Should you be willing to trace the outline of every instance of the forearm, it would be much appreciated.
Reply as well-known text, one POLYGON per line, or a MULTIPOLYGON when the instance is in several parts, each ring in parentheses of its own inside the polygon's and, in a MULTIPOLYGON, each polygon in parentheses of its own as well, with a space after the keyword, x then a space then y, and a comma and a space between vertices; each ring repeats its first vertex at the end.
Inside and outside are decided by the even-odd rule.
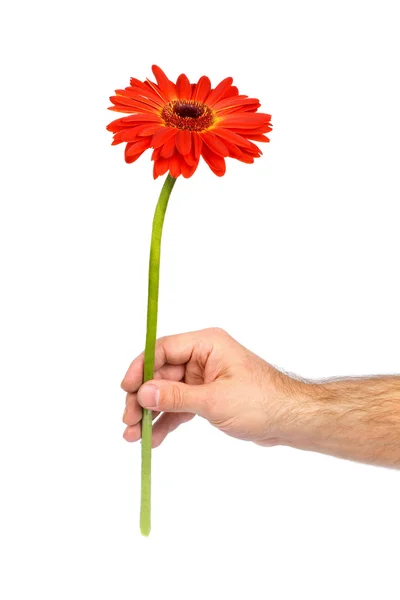
POLYGON ((316 383, 303 383, 297 382, 301 400, 296 402, 292 415, 288 444, 302 449, 316 451, 344 458, 377 465, 400 468, 400 376, 382 376, 367 378, 352 378, 316 383))

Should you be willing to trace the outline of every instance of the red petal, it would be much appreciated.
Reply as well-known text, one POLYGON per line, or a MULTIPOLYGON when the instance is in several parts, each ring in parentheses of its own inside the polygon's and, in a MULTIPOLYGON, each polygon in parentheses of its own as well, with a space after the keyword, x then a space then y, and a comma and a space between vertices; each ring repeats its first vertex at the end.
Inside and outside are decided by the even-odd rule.
POLYGON ((131 79, 130 77, 130 82, 131 86, 140 88, 143 90, 147 90, 148 88, 146 83, 141 81, 137 79, 132 77, 131 79))
POLYGON ((137 160, 142 155, 144 151, 136 155, 127 157, 126 155, 125 157, 125 161, 127 164, 131 164, 137 160))
POLYGON ((129 92, 131 98, 137 98, 137 99, 147 103, 151 103, 157 107, 162 106, 166 102, 160 100, 159 93, 155 93, 154 89, 150 86, 146 86, 146 91, 144 91, 140 88, 133 86, 125 88, 127 93, 129 92))
POLYGON ((259 142, 270 142, 270 140, 267 136, 260 134, 257 134, 253 135, 249 135, 245 136, 252 140, 259 142))
POLYGON ((202 147, 203 143, 201 138, 199 134, 198 133, 194 133, 192 138, 193 144, 193 152, 195 157, 198 158, 200 157, 202 147))
POLYGON ((153 172, 154 178, 155 178, 166 173, 168 169, 168 160, 164 158, 160 158, 154 162, 153 172))
POLYGON ((124 117, 115 120, 108 124, 106 128, 108 131, 117 132, 137 127, 145 128, 148 127, 157 125, 159 129, 163 126, 159 119, 158 123, 152 118, 144 118, 144 115, 140 115, 139 119, 137 114, 124 117))
POLYGON ((109 131, 113 132, 117 132, 123 129, 127 129, 127 126, 123 120, 125 118, 120 118, 118 119, 113 121, 107 125, 106 129, 109 131))
POLYGON ((156 113, 159 113, 162 108, 166 103, 160 101, 159 103, 154 102, 153 100, 146 97, 140 96, 135 95, 135 97, 131 97, 132 100, 136 102, 141 111, 148 111, 156 113))
POLYGON ((217 110, 230 106, 237 105, 241 103, 245 100, 249 99, 247 95, 237 95, 234 97, 226 97, 222 98, 214 105, 214 109, 217 110))
MULTIPOLYGON (((137 114, 133 114, 128 116, 122 117, 113 122, 113 124, 117 124, 120 128, 126 128, 135 126, 136 124, 134 121, 136 120, 137 114)), ((151 118, 147 118, 143 119, 144 115, 141 115, 139 119, 140 120, 142 121, 141 125, 141 126, 145 126, 147 124, 143 121, 148 121, 147 125, 148 124, 149 124, 155 120, 151 118)), ((160 125, 161 127, 161 122, 160 125)))
POLYGON ((230 130, 220 127, 216 127, 213 131, 215 135, 220 137, 238 146, 244 147, 250 149, 257 149, 257 147, 241 135, 235 133, 230 130))
POLYGON ((225 98, 236 96, 239 94, 238 88, 235 86, 230 86, 232 87, 228 88, 221 98, 221 100, 225 98))
POLYGON ((155 124, 149 125, 142 128, 139 134, 141 136, 153 135, 155 133, 162 127, 160 124, 156 123, 155 124))
POLYGON ((144 114, 139 113, 135 113, 128 117, 124 117, 125 121, 124 122, 128 124, 133 124, 136 122, 158 122, 162 127, 162 122, 160 116, 157 114, 148 113, 144 114))
POLYGON ((194 156, 193 152, 190 153, 184 156, 184 159, 187 165, 191 166, 192 165, 197 163, 199 159, 194 156))
POLYGON ((194 92, 193 99, 198 101, 200 102, 204 102, 206 98, 209 94, 211 90, 211 83, 208 77, 204 76, 201 76, 197 84, 194 92))
POLYGON ((239 148, 235 145, 228 142, 227 143, 226 141, 229 152, 229 156, 242 162, 250 164, 254 162, 254 155, 248 154, 246 150, 243 150, 239 148))
POLYGON ((176 85, 178 96, 181 99, 191 100, 191 85, 186 75, 182 74, 178 77, 176 85))
POLYGON ((161 147, 159 147, 154 149, 151 156, 151 160, 155 161, 159 159, 160 157, 161 147))
POLYGON ((199 160, 195 160, 197 161, 194 164, 190 165, 183 163, 181 164, 181 168, 182 174, 184 178, 188 178, 192 176, 196 170, 199 162, 199 160))
POLYGON ((162 69, 156 65, 153 65, 152 68, 153 73, 156 78, 159 87, 164 96, 169 100, 173 100, 177 98, 176 88, 174 83, 168 79, 162 69))
POLYGON ((165 102, 160 100, 159 98, 157 102, 154 101, 154 100, 147 97, 137 95, 137 94, 133 95, 132 93, 132 99, 136 102, 141 106, 143 107, 142 110, 148 109, 152 112, 159 112, 161 108, 165 105, 165 102))
POLYGON ((237 111, 242 110, 246 112, 255 112, 260 108, 261 104, 259 103, 255 104, 249 104, 240 108, 239 106, 236 110, 237 111))
POLYGON ((154 102, 145 98, 141 96, 140 97, 125 90, 116 90, 116 96, 110 98, 113 103, 115 104, 120 101, 123 102, 122 100, 123 98, 128 99, 136 105, 135 107, 140 111, 147 112, 154 112, 159 111, 160 105, 155 104, 154 102), (112 98, 116 99, 115 103, 112 98))
POLYGON ((225 162, 224 158, 216 154, 210 150, 207 146, 203 145, 202 152, 202 156, 205 161, 213 172, 218 176, 222 176, 225 174, 226 168, 225 162))
POLYGON ((248 130, 249 129, 261 127, 270 121, 271 116, 266 114, 260 113, 244 113, 240 114, 231 114, 221 118, 221 127, 227 128, 232 127, 236 129, 241 128, 248 130))
POLYGON ((127 128, 114 134, 114 139, 116 143, 125 142, 131 142, 138 141, 138 137, 144 129, 143 125, 135 127, 127 128))
POLYGON ((131 151, 134 144, 127 144, 126 148, 125 149, 125 161, 129 164, 130 164, 136 161, 146 149, 146 148, 143 149, 135 154, 127 154, 131 151))
POLYGON ((161 99, 163 104, 165 104, 168 102, 168 98, 165 95, 159 88, 156 84, 147 79, 146 81, 151 88, 151 89, 157 97, 157 96, 161 99))
POLYGON ((225 115, 227 111, 240 109, 241 110, 245 110, 249 107, 252 108, 255 106, 258 108, 260 104, 258 100, 253 98, 249 98, 245 96, 234 96, 236 97, 224 98, 214 105, 214 109, 216 112, 223 111, 225 115))
POLYGON ((251 164, 254 163, 254 157, 249 155, 244 152, 242 152, 238 155, 234 156, 232 154, 232 158, 234 158, 239 161, 247 164, 251 164))
POLYGON ((140 153, 149 148, 150 146, 150 139, 148 138, 146 139, 141 139, 140 141, 132 143, 127 144, 126 150, 125 151, 125 155, 127 156, 131 156, 140 152, 140 153))
POLYGON ((132 113, 133 111, 131 107, 120 105, 116 106, 114 106, 108 107, 108 110, 124 113, 132 113))
POLYGON ((231 131, 239 134, 242 136, 247 137, 252 135, 256 135, 266 133, 272 131, 272 125, 271 127, 268 123, 263 126, 250 129, 250 128, 247 130, 242 128, 234 127, 228 129, 231 131))
POLYGON ((172 137, 176 135, 178 130, 175 128, 171 128, 164 126, 162 127, 161 127, 159 131, 154 134, 152 140, 152 146, 156 148, 156 147, 161 146, 165 143, 172 137))
POLYGON ((184 161, 182 157, 176 152, 172 157, 168 159, 169 171, 171 176, 175 178, 177 178, 181 173, 181 165, 184 161))
POLYGON ((176 136, 176 146, 179 152, 183 155, 190 153, 192 142, 192 136, 190 130, 183 130, 179 130, 176 136))
POLYGON ((199 134, 205 144, 214 152, 219 155, 223 157, 229 154, 228 150, 224 143, 215 135, 209 132, 204 132, 199 134))
POLYGON ((211 92, 205 101, 207 105, 212 107, 216 102, 218 102, 226 92, 231 86, 233 81, 233 77, 227 77, 217 85, 217 87, 213 90, 211 92))
POLYGON ((192 142, 191 153, 184 155, 185 162, 189 166, 197 165, 199 161, 201 148, 203 143, 201 139, 199 134, 192 132, 192 142))
POLYGON ((174 154, 176 146, 175 139, 176 141, 176 136, 173 136, 166 142, 160 147, 160 156, 167 158, 171 157, 174 154))

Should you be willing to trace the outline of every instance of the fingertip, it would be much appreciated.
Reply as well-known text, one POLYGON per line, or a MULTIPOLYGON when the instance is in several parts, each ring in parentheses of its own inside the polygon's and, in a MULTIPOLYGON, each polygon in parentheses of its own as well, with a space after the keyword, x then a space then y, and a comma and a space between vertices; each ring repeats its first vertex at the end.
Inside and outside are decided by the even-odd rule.
POLYGON ((129 370, 128 370, 120 384, 120 386, 122 389, 124 391, 128 393, 133 391, 132 388, 132 382, 130 381, 129 374, 129 370))
POLYGON ((128 442, 132 443, 138 441, 141 437, 141 428, 140 424, 136 424, 138 425, 131 426, 127 426, 123 434, 123 438, 128 442))
POLYGON ((168 435, 167 433, 155 431, 153 429, 152 442, 152 449, 158 448, 162 443, 167 436, 168 435))
POLYGON ((128 369, 120 385, 123 390, 127 392, 132 392, 136 391, 142 383, 143 379, 143 367, 144 353, 142 353, 133 360, 128 369))
POLYGON ((154 437, 151 442, 151 446, 153 449, 154 450, 160 446, 162 446, 161 445, 167 436, 165 436, 161 438, 159 437, 154 439, 154 437))

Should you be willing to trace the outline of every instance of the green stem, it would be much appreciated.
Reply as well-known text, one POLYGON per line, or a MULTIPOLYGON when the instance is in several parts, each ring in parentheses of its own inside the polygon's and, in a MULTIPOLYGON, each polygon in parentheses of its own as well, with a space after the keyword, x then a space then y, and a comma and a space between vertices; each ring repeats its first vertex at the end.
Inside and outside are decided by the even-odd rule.
MULTIPOLYGON (((146 341, 144 357, 144 382, 153 379, 154 375, 155 346, 156 342, 160 259, 162 230, 168 201, 176 180, 168 175, 163 185, 154 215, 151 241, 149 267, 147 322, 146 341)), ((151 460, 152 438, 152 410, 143 409, 142 424, 142 458, 140 527, 142 535, 148 536, 151 528, 151 460)))

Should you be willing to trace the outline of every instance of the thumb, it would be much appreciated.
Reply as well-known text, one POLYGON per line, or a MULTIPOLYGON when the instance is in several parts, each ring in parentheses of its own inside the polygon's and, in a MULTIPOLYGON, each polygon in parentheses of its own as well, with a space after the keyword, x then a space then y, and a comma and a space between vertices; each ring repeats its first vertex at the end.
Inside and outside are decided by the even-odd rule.
POLYGON ((189 385, 184 383, 160 379, 162 380, 152 380, 145 383, 138 390, 137 398, 140 405, 144 408, 152 410, 170 412, 187 412, 200 415, 207 418, 208 411, 212 392, 211 384, 193 385, 189 385))

